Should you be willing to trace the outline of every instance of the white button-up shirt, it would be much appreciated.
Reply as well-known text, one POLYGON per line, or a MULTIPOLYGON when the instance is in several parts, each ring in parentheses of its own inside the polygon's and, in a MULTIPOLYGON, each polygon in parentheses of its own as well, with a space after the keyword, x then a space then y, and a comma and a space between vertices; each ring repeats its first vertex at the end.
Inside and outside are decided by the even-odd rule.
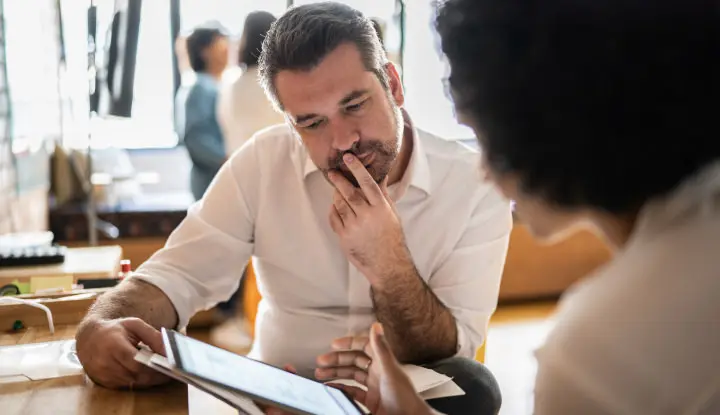
MULTIPOLYGON (((375 319, 368 280, 347 260, 327 219, 334 190, 287 125, 279 125, 259 132, 224 165, 202 200, 190 207, 187 217, 171 235, 165 247, 139 268, 134 276, 156 285, 165 292, 176 309, 182 328, 193 314, 228 299, 237 288, 243 267, 252 255, 262 299, 256 321, 256 336, 251 356, 274 365, 294 364, 302 374, 310 374, 318 355, 327 352, 333 339, 347 335, 365 333, 375 319)), ((414 129, 411 159, 403 178, 389 188, 404 230, 408 246, 420 275, 457 319, 459 356, 471 357, 483 342, 489 318, 495 310, 512 221, 509 204, 481 177, 478 153, 456 142, 447 141, 414 129)))
POLYGON ((642 209, 630 240, 608 265, 569 290, 559 307, 555 329, 538 352, 538 370, 535 391, 535 413, 540 415, 569 414, 597 415, 604 414, 643 414, 661 415, 690 414, 720 414, 720 257, 720 161, 716 161, 665 198, 654 199, 642 209))

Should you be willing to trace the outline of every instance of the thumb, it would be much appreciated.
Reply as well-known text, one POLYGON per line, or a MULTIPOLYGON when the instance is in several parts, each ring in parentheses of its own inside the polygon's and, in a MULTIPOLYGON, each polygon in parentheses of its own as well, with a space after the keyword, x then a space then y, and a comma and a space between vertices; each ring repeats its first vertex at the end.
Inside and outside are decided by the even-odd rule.
POLYGON ((166 355, 161 333, 153 327, 140 319, 132 318, 124 321, 124 325, 127 330, 141 342, 148 346, 156 353, 166 355))
POLYGON ((382 325, 379 323, 373 323, 371 330, 370 342, 373 350, 373 357, 374 363, 379 363, 384 371, 390 370, 395 367, 399 367, 399 364, 392 351, 389 344, 386 339, 382 325))

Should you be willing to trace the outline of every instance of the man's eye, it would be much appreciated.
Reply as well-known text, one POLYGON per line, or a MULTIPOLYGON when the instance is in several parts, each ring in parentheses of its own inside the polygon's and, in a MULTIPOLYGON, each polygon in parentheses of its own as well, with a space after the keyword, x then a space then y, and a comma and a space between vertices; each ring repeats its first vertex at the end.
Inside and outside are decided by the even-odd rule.
POLYGON ((310 130, 318 128, 322 123, 321 119, 310 124, 303 127, 304 129, 308 129, 310 130))
POLYGON ((344 109, 348 112, 355 112, 360 110, 364 106, 367 101, 366 100, 359 103, 351 105, 349 105, 344 109))

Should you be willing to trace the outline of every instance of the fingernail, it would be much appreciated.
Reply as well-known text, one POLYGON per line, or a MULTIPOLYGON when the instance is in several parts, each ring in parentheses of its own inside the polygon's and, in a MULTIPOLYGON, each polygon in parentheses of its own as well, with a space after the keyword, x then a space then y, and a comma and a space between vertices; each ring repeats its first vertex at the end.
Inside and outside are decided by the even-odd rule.
POLYGON ((343 157, 345 163, 350 163, 354 162, 355 158, 352 154, 346 153, 343 157))

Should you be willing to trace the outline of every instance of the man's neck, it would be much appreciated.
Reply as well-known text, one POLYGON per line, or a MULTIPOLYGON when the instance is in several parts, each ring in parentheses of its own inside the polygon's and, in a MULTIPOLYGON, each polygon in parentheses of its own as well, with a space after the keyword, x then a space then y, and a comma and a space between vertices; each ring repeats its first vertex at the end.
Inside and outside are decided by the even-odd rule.
POLYGON ((413 150, 413 128, 403 111, 403 124, 404 122, 403 136, 400 151, 394 165, 389 173, 388 180, 388 185, 392 185, 400 181, 403 177, 408 167, 413 150))

